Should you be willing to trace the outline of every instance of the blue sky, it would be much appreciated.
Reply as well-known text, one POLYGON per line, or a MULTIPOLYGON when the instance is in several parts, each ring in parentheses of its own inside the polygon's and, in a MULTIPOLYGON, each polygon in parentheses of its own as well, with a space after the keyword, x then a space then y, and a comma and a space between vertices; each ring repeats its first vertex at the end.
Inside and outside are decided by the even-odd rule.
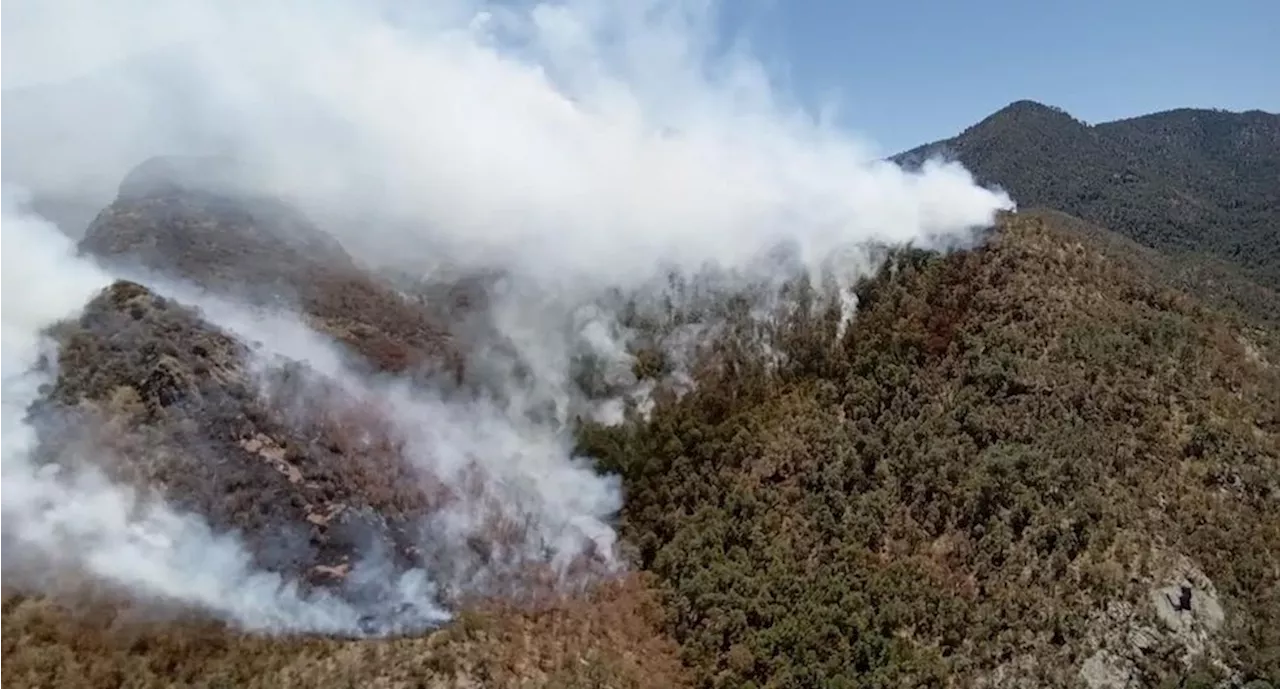
MULTIPOLYGON (((745 36, 753 54, 765 61, 780 88, 815 109, 833 101, 839 104, 837 122, 871 139, 883 155, 949 136, 1014 100, 1031 99, 1062 107, 1081 120, 1098 122, 1183 106, 1280 111, 1280 0, 875 0, 689 0, 691 5, 714 1, 721 9, 725 36, 745 36)), ((13 7, 6 7, 7 57, 22 37, 13 7)), ((5 86, 16 85, 27 61, 5 60, 5 86)), ((86 51, 41 51, 49 60, 72 60, 86 51)), ((76 4, 77 0, 31 4, 35 7, 76 4)), ((488 0, 528 4, 537 0, 488 0)))
POLYGON ((1082 120, 1097 122, 1183 106, 1280 111, 1280 0, 1217 0, 1208 3, 1183 0, 1000 0, 867 2, 858 0, 725 0, 727 28, 745 30, 755 52, 767 61, 784 88, 816 106, 833 94, 841 104, 840 122, 869 136, 888 153, 949 136, 1011 101, 1027 98, 1062 107, 1082 120))

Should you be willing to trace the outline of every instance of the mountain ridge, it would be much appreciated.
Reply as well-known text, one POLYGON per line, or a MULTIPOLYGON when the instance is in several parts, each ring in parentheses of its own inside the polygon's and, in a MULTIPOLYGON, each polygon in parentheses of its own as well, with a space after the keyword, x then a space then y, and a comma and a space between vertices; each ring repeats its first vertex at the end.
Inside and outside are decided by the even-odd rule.
POLYGON ((623 531, 638 543, 678 611, 673 627, 707 687, 721 680, 810 686, 826 678, 855 675, 865 687, 957 682, 1002 686, 1067 686, 1082 677, 1089 686, 1158 685, 1195 675, 1178 657, 1221 663, 1247 679, 1280 673, 1271 621, 1247 621, 1242 611, 1276 611, 1277 574, 1255 559, 1280 535, 1280 516, 1267 502, 1280 488, 1266 469, 1280 459, 1280 410, 1273 344, 1170 286, 1125 254, 1048 212, 1009 214, 983 248, 944 256, 905 251, 858 290, 860 312, 846 335, 830 345, 835 322, 818 317, 781 324, 773 344, 789 356, 775 375, 728 343, 724 352, 737 366, 733 374, 707 379, 684 401, 658 406, 652 423, 636 430, 590 429, 587 446, 629 479, 623 531), (1162 621, 1162 591, 1185 583, 1227 610, 1225 627, 1210 613, 1178 616, 1172 627, 1162 621), (1225 472, 1259 480, 1257 497, 1234 504, 1202 474, 1221 461, 1245 463, 1225 472), (1223 510, 1263 510, 1246 528, 1223 510), (1188 640, 1202 633, 1227 656, 1188 640), (1150 652, 1125 640, 1133 635, 1153 641, 1150 652), (695 512, 671 511, 671 504, 699 505, 695 512), (1260 596, 1251 603, 1228 602, 1233 595, 1260 596), (786 606, 771 597, 787 590, 786 606))
POLYGON ((1021 205, 1051 207, 1119 232, 1149 246, 1171 253, 1209 255, 1238 265, 1249 278, 1273 290, 1280 286, 1280 115, 1262 111, 1233 112, 1222 110, 1183 108, 1091 125, 1058 108, 1027 100, 1014 102, 948 139, 925 144, 890 158, 909 167, 938 154, 964 163, 980 183, 1001 186, 1021 205))

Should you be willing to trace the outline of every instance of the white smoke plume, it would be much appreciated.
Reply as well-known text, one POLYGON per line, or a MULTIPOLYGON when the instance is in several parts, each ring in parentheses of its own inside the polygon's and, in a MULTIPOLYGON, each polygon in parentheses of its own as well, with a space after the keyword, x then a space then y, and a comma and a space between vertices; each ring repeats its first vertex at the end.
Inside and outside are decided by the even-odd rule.
POLYGON ((920 241, 965 234, 1008 200, 976 186, 959 165, 938 165, 914 175, 873 159, 868 148, 780 98, 748 55, 714 53, 715 9, 704 0, 643 0, 631 3, 579 0, 554 3, 430 3, 176 0, 159 8, 144 0, 15 0, 4 8, 5 67, 20 85, 77 57, 76 73, 103 74, 7 113, 5 165, 38 190, 98 187, 107 203, 124 173, 148 155, 191 151, 235 154, 270 186, 351 222, 332 225, 347 246, 378 263, 417 268, 444 253, 456 260, 516 267, 544 278, 648 279, 661 262, 694 269, 708 260, 739 267, 780 242, 795 242, 811 262, 863 240, 920 241))
MULTIPOLYGON (((504 276, 484 323, 516 351, 513 357, 481 350, 476 362, 503 394, 464 403, 404 384, 371 383, 353 374, 330 343, 286 316, 258 314, 170 284, 166 288, 231 333, 273 344, 273 354, 305 362, 352 395, 382 398, 410 437, 410 456, 434 475, 464 481, 448 470, 482 459, 493 478, 483 498, 536 525, 517 549, 565 561, 588 544, 608 550, 614 538, 608 523, 621 504, 616 479, 598 476, 570 451, 569 422, 584 401, 571 369, 584 352, 600 359, 609 385, 631 386, 629 333, 610 309, 618 294, 659 298, 671 273, 691 275, 712 267, 726 280, 775 281, 777 249, 843 291, 875 267, 874 242, 945 247, 967 244, 1010 200, 980 186, 957 164, 930 164, 912 174, 873 158, 869 148, 787 100, 748 52, 718 48, 715 4, 706 0, 483 2, 176 0, 12 0, 3 4, 4 178, 33 189, 36 206, 76 237, 94 210, 110 202, 126 172, 151 155, 208 154, 234 157, 243 184, 292 200, 373 270, 425 280, 490 271, 504 276)), ((70 243, 6 201, 4 221, 4 529, 6 541, 78 557, 89 572, 145 596, 185 601, 252 628, 350 632, 364 613, 332 598, 309 598, 273 575, 253 571, 235 540, 157 503, 136 510, 127 491, 91 474, 58 477, 33 465, 26 414, 40 380, 27 375, 40 356, 40 329, 75 313, 107 277, 71 254, 70 243), (128 557, 110 557, 82 542, 120 548, 128 557), (73 510, 100 510, 93 520, 75 520, 73 510)), ((437 566, 383 587, 433 617, 438 587, 460 587, 482 575, 453 547, 474 533, 474 502, 461 504, 425 527, 438 545, 437 566)), ((617 399, 590 412, 615 422, 617 399)))
MULTIPOLYGON (((408 460, 435 479, 453 487, 464 483, 469 471, 479 470, 485 478, 484 494, 449 505, 435 514, 419 547, 437 550, 434 560, 446 560, 430 573, 433 580, 456 590, 475 585, 457 576, 476 576, 477 563, 461 562, 468 557, 459 545, 483 531, 490 507, 498 510, 500 516, 513 521, 530 520, 538 532, 515 545, 522 551, 508 554, 509 564, 536 561, 544 552, 559 570, 580 553, 587 542, 605 559, 605 565, 613 565, 614 532, 607 522, 621 506, 617 477, 597 476, 585 458, 572 457, 572 440, 567 424, 526 418, 526 405, 503 406, 490 399, 447 399, 435 391, 401 381, 368 381, 354 372, 337 346, 290 314, 270 309, 253 309, 170 282, 162 290, 182 302, 197 305, 207 319, 242 340, 261 343, 251 364, 265 378, 283 362, 304 362, 315 380, 338 387, 340 395, 357 400, 379 400, 383 412, 406 443, 408 460), (463 574, 445 575, 440 566, 463 574)), ((289 402, 307 405, 319 386, 297 392, 289 402)))
MULTIPOLYGON (((109 277, 94 264, 75 256, 73 244, 51 224, 25 210, 21 191, 6 187, 1 225, 3 232, 3 372, 2 480, 0 486, 7 570, 18 570, 34 557, 40 566, 62 565, 116 588, 141 592, 150 598, 199 607, 244 627, 342 633, 358 629, 364 612, 322 593, 305 596, 278 575, 255 570, 246 551, 231 535, 212 533, 199 516, 177 513, 162 503, 109 480, 89 462, 69 464, 36 460, 36 429, 28 423, 28 410, 52 372, 39 365, 51 346, 43 332, 51 325, 76 315, 89 298, 109 283, 109 277)), ((432 591, 420 572, 395 584, 410 600, 432 605, 432 591)), ((441 610, 431 610, 436 621, 448 618, 441 610)), ((88 455, 102 450, 88 446, 79 450, 88 455)))

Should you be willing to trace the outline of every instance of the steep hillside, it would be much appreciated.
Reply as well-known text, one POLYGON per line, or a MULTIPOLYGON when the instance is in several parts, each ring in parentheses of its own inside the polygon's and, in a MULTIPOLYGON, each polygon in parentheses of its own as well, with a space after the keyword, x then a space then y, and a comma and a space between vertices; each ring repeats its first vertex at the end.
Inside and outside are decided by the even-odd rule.
POLYGON ((670 628, 703 686, 1072 686, 1176 686, 1192 678, 1280 678, 1280 571, 1273 556, 1280 538, 1280 377, 1274 334, 1231 323, 1185 295, 1161 285, 1121 239, 1103 242, 1056 214, 1023 212, 1010 218, 986 248, 943 257, 909 250, 859 290, 861 310, 846 334, 836 337, 837 314, 789 317, 765 332, 784 363, 771 372, 748 335, 719 341, 694 393, 658 402, 650 421, 623 428, 588 427, 584 447, 627 478, 624 533, 640 547, 642 562, 664 582, 670 628))
POLYGON ((422 308, 356 264, 337 242, 284 202, 243 191, 227 180, 235 176, 232 162, 205 158, 153 158, 134 168, 121 184, 118 198, 95 217, 80 243, 81 250, 116 268, 147 271, 167 278, 186 281, 233 298, 301 311, 315 328, 330 334, 362 355, 376 368, 399 372, 427 367, 459 374, 460 358, 445 328, 422 308))
MULTIPOLYGON (((452 339, 428 310, 355 265, 337 245, 285 204, 233 194, 207 178, 187 177, 170 161, 150 161, 127 179, 116 202, 99 215, 80 248, 150 283, 117 280, 90 300, 78 317, 50 329, 57 356, 44 363, 50 379, 26 415, 37 435, 37 476, 67 477, 52 499, 90 502, 56 505, 47 521, 7 532, 3 616, 4 687, 65 686, 550 686, 679 687, 686 681, 673 644, 660 630, 660 612, 649 578, 606 568, 607 553, 576 554, 567 531, 548 530, 512 485, 529 483, 513 464, 520 456, 472 457, 477 450, 505 451, 499 444, 466 448, 455 436, 467 433, 450 409, 489 434, 504 430, 479 400, 465 399, 453 408, 447 396, 467 394, 431 372, 451 357, 452 339), (91 542, 85 563, 59 553, 84 536, 120 539, 120 553, 91 542), (127 519, 112 509, 122 502, 137 524, 78 525, 75 521, 127 519), (429 568, 436 588, 412 586, 414 572, 429 568), (19 540, 59 542, 58 547, 13 549, 19 540), (437 603, 456 615, 442 630, 437 603), (75 490, 78 480, 97 487, 87 494, 75 490), (406 391, 410 382, 422 385, 421 398, 406 391), (325 334, 348 349, 329 350, 325 334), (552 562, 558 548, 573 559, 552 562)), ((18 481, 39 480, 21 473, 6 454, 6 492, 18 481)))
MULTIPOLYGON (((250 634, 191 605, 173 607, 71 577, 52 582, 40 562, 5 569, 3 686, 538 686, 555 687, 1062 686, 1238 686, 1280 676, 1280 333, 1182 293, 1180 263, 1070 215, 1026 209, 1006 215, 982 247, 946 255, 904 248, 857 288, 858 312, 847 324, 830 293, 793 281, 777 295, 720 295, 712 302, 672 298, 622 308, 617 317, 631 330, 637 391, 620 424, 577 420, 577 443, 599 473, 620 474, 625 501, 620 532, 631 575, 602 566, 609 553, 586 550, 558 569, 545 559, 556 539, 524 538, 538 524, 504 488, 532 483, 528 475, 467 473, 448 490, 430 470, 452 427, 483 431, 481 398, 418 371, 455 348, 484 351, 485 340, 456 340, 454 318, 484 308, 484 278, 458 287, 477 298, 452 310, 429 311, 363 270, 301 217, 273 202, 218 193, 170 168, 153 168, 166 183, 135 175, 86 236, 81 248, 112 263, 208 287, 186 292, 118 280, 51 333, 61 345, 52 379, 35 408, 46 466, 91 462, 109 477, 240 534, 255 568, 297 578, 302 591, 353 602, 384 639, 351 639, 352 634, 250 634), (298 309, 306 325, 341 342, 374 376, 358 376, 311 349, 284 358, 278 344, 234 330, 209 295, 298 309), (449 584, 439 595, 459 615, 441 629, 402 622, 424 598, 398 598, 385 584, 421 563, 449 584), (382 378, 398 372, 465 405, 421 405, 382 378), (353 564, 381 554, 385 576, 364 579, 353 564), (424 534, 411 529, 459 503, 466 507, 424 534), (403 344, 417 355, 388 357, 372 342, 403 344)), ((508 451, 528 438, 502 435, 469 451, 508 451)), ((533 423, 541 408, 518 409, 516 423, 533 423)), ((580 485, 555 478, 556 494, 572 494, 580 485)))
POLYGON ((1019 101, 997 112, 953 138, 918 148, 895 157, 903 163, 915 163, 938 153, 961 160, 981 181, 1001 185, 1022 205, 1055 208, 1124 234, 1146 245, 1166 251, 1207 255, 1240 266, 1255 280, 1272 289, 1280 287, 1280 115, 1258 111, 1239 113, 1211 110, 1182 109, 1090 126, 1057 109, 1029 101, 1019 101))
POLYGON ((107 473, 125 484, 158 490, 178 509, 204 515, 217 532, 237 531, 247 539, 256 565, 292 578, 305 577, 322 584, 343 580, 352 564, 373 549, 381 549, 404 568, 412 545, 407 533, 438 499, 418 480, 400 450, 402 442, 372 400, 360 400, 304 365, 283 366, 262 382, 251 369, 249 346, 202 320, 200 313, 133 283, 119 281, 87 305, 81 318, 60 328, 59 374, 40 417, 53 420, 44 429, 44 451, 54 458, 74 454, 74 448, 87 442, 96 448, 95 457, 112 456, 107 473))

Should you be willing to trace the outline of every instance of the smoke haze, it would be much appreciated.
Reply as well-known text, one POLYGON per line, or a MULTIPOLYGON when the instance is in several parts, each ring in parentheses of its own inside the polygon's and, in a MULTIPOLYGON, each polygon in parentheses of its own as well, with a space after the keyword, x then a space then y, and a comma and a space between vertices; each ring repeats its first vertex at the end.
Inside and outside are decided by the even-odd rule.
MULTIPOLYGON (((213 533, 198 515, 177 513, 143 491, 116 484, 95 468, 106 450, 92 445, 72 446, 77 457, 36 457, 38 435, 27 410, 41 395, 40 386, 52 380, 50 341, 42 334, 49 326, 75 315, 92 296, 110 281, 105 271, 75 255, 72 243, 47 222, 26 212, 20 191, 6 189, 3 213, 3 418, 3 502, 6 573, 31 574, 24 567, 41 568, 34 576, 46 583, 55 581, 58 568, 158 601, 193 606, 247 628, 271 630, 289 629, 333 633, 352 632, 367 613, 322 593, 304 596, 295 585, 274 574, 255 570, 246 551, 232 535, 213 533)), ((434 606, 434 591, 419 577, 388 583, 418 605, 434 606)), ((441 610, 421 611, 435 621, 448 618, 441 610)))
MULTIPOLYGON (((4 4, 4 531, 8 568, 26 552, 70 563, 139 597, 183 601, 251 629, 350 632, 371 612, 325 594, 308 594, 276 575, 255 570, 233 535, 214 533, 197 515, 180 513, 90 470, 58 473, 36 464, 28 409, 52 374, 36 366, 49 346, 41 331, 77 313, 113 276, 74 253, 73 243, 94 211, 112 202, 125 175, 151 155, 221 155, 233 161, 233 183, 293 201, 373 272, 425 281, 490 272, 502 276, 481 323, 460 324, 485 334, 469 362, 490 392, 461 400, 407 381, 368 381, 353 371, 339 347, 290 314, 250 308, 156 276, 130 276, 201 310, 207 320, 242 340, 267 343, 253 363, 264 378, 281 360, 305 362, 313 375, 349 398, 378 400, 415 466, 434 479, 461 487, 478 465, 484 485, 423 524, 424 563, 412 572, 387 572, 374 563, 356 573, 387 609, 412 608, 416 627, 448 617, 440 590, 484 590, 495 568, 546 559, 556 570, 589 551, 617 568, 611 522, 623 499, 618 483, 572 455, 571 420, 583 413, 618 422, 620 401, 647 395, 630 374, 632 333, 616 317, 617 295, 655 299, 669 288, 668 276, 714 273, 727 285, 775 281, 780 247, 804 270, 845 290, 877 265, 872 245, 966 246, 1010 201, 1002 193, 980 188, 958 164, 929 164, 914 174, 879 160, 859 140, 820 121, 773 89, 759 63, 743 51, 719 49, 714 3, 697 0, 430 3, 174 0, 13 0, 4 4), (478 562, 465 547, 494 513, 526 527, 503 554, 478 562), (585 354, 600 362, 605 382, 622 394, 595 400, 575 383, 574 362, 585 354), (59 221, 62 233, 30 208, 59 221)), ((670 347, 688 348, 693 329, 672 333, 670 347)))
POLYGON ((378 264, 399 263, 414 267, 445 252, 455 260, 518 266, 545 276, 646 279, 660 261, 693 268, 709 260, 737 266, 782 241, 795 242, 815 262, 850 242, 928 240, 983 225, 1006 199, 975 186, 960 166, 937 166, 918 176, 872 160, 870 150, 845 133, 831 129, 773 93, 757 63, 742 54, 713 54, 714 14, 708 3, 647 0, 626 4, 588 1, 514 6, 458 2, 414 4, 311 2, 256 3, 179 0, 159 10, 140 0, 100 3, 84 0, 14 1, 5 14, 5 68, 39 75, 75 55, 87 82, 64 88, 48 107, 7 112, 5 169, 38 191, 94 187, 104 205, 125 173, 149 154, 232 153, 264 184, 326 214, 346 246, 378 264), (116 62, 131 47, 130 62, 116 62))

